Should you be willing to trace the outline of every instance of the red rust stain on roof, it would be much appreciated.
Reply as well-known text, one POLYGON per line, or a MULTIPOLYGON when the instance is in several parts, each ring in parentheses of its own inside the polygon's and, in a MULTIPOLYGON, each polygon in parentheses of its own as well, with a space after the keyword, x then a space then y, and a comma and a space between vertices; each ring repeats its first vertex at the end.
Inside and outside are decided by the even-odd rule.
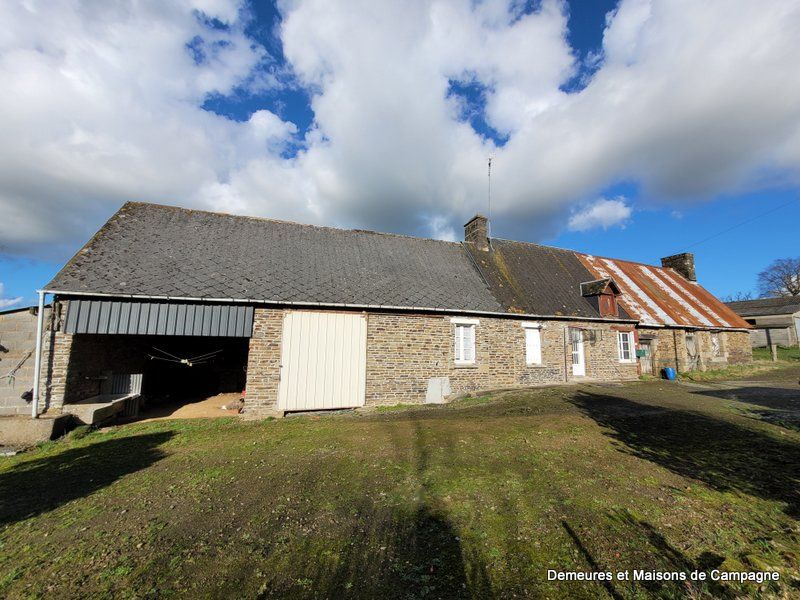
POLYGON ((619 301, 625 310, 644 324, 673 325, 712 328, 750 328, 749 324, 697 283, 688 281, 672 269, 621 260, 575 253, 586 268, 597 277, 612 277, 622 291, 619 301))

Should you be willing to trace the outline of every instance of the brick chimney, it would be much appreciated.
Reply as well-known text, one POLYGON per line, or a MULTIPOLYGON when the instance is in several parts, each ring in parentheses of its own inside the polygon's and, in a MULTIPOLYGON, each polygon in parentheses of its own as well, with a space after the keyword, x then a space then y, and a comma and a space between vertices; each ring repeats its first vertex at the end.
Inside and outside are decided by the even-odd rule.
POLYGON ((488 251, 489 247, 488 232, 488 220, 484 215, 476 214, 473 218, 464 225, 464 241, 474 245, 477 250, 488 251))
POLYGON ((696 275, 694 257, 693 253, 686 252, 662 258, 661 261, 663 267, 671 268, 688 280, 693 281, 697 280, 696 275))

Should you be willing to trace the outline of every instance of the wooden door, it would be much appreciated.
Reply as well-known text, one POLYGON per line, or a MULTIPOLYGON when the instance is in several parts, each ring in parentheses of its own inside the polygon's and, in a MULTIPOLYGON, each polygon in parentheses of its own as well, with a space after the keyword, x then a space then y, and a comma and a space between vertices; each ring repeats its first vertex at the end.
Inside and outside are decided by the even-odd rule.
POLYGON ((295 411, 363 407, 365 400, 366 366, 366 316, 361 314, 325 312, 297 311, 288 313, 284 316, 281 356, 281 376, 279 390, 278 409, 284 411, 295 411))
POLYGON ((642 352, 639 358, 640 366, 642 374, 653 374, 652 347, 652 340, 640 340, 640 349, 642 352))

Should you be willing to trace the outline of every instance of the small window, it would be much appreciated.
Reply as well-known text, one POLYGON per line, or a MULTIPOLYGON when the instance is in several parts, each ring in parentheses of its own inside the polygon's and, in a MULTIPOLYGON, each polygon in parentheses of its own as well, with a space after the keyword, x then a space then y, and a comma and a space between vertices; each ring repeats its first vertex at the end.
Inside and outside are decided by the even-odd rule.
POLYGON ((719 332, 711 332, 711 348, 713 357, 721 357, 723 353, 722 352, 722 348, 720 336, 719 332))
POLYGON ((456 364, 475 364, 475 324, 455 323, 455 336, 454 355, 456 364))
POLYGON ((524 329, 525 333, 526 355, 526 364, 531 365, 539 365, 542 363, 541 342, 541 330, 537 327, 527 327, 524 329))
POLYGON ((618 354, 620 362, 635 362, 634 349, 634 336, 633 332, 618 332, 618 354))

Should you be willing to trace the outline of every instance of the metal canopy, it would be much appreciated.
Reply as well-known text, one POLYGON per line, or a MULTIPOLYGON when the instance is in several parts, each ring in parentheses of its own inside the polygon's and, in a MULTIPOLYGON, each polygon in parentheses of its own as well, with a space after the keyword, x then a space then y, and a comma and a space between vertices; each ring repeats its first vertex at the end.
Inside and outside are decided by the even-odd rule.
POLYGON ((64 331, 69 334, 109 334, 219 337, 250 337, 252 332, 253 306, 215 304, 71 299, 67 303, 64 331))

